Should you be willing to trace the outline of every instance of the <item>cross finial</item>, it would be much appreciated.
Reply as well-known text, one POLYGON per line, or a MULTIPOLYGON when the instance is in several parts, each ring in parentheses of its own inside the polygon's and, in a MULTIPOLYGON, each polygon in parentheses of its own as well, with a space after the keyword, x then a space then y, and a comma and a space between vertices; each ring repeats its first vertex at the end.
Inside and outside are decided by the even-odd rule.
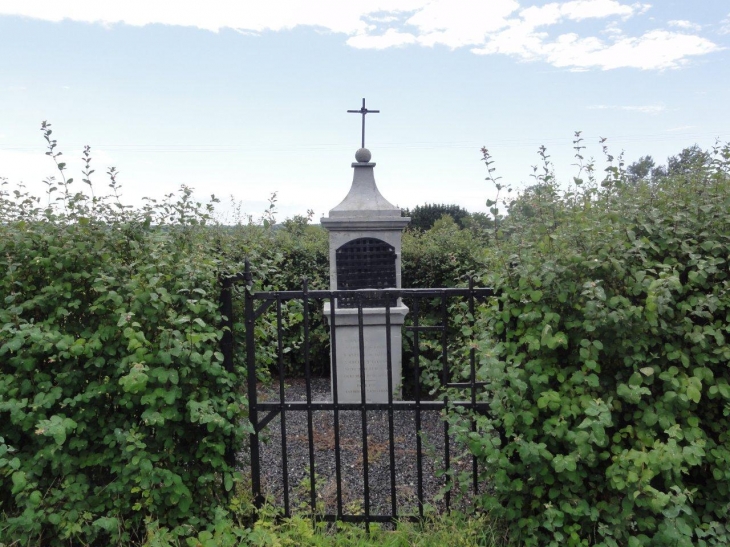
POLYGON ((365 105, 365 97, 362 100, 362 105, 361 109, 357 110, 348 110, 347 113, 358 113, 362 114, 362 131, 361 148, 365 148, 365 115, 369 113, 379 113, 379 110, 368 110, 365 105))

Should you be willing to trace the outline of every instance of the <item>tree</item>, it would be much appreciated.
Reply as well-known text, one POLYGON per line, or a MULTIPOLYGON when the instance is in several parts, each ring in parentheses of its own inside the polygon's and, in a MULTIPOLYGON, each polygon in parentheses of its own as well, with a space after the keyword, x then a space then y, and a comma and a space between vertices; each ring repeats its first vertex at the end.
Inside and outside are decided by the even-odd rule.
POLYGON ((657 167, 652 170, 652 178, 671 177, 675 176, 688 178, 694 176, 700 176, 706 173, 711 164, 711 157, 710 153, 703 150, 696 145, 684 149, 678 154, 668 158, 666 166, 662 165, 657 167))
POLYGON ((464 227, 466 219, 470 216, 470 213, 458 205, 452 204, 424 204, 426 205, 416 206, 413 210, 405 209, 403 215, 411 217, 410 227, 425 231, 430 229, 438 219, 445 215, 451 216, 461 229, 464 227))
POLYGON ((627 172, 630 182, 635 183, 641 180, 648 180, 651 178, 656 166, 655 162, 651 156, 649 155, 640 157, 640 159, 627 167, 627 172))

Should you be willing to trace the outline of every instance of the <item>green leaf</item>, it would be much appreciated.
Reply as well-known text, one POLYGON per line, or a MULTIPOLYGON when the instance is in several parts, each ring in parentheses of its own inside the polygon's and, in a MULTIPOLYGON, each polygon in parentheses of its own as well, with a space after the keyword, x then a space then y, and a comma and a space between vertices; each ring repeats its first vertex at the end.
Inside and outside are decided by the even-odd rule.
POLYGON ((115 534, 119 528, 119 520, 114 517, 101 517, 92 522, 92 525, 105 531, 111 534, 115 534))
POLYGON ((17 471, 12 474, 12 481, 13 487, 11 493, 15 495, 24 489, 27 483, 26 475, 24 471, 17 471))
POLYGON ((41 492, 39 490, 35 490, 30 494, 28 498, 29 504, 33 507, 38 507, 42 501, 43 497, 41 492))

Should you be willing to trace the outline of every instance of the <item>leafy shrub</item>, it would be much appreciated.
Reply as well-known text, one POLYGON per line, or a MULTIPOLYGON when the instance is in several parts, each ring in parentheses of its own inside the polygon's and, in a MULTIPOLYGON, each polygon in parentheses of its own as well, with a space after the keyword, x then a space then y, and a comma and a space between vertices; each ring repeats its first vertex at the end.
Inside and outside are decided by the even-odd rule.
MULTIPOLYGON (((730 540, 730 367, 730 272, 728 266, 730 242, 730 147, 715 148, 711 169, 628 183, 621 158, 612 159, 600 186, 582 164, 575 188, 563 193, 556 184, 544 148, 545 168, 533 189, 507 205, 509 214, 501 223, 490 271, 483 279, 501 292, 497 302, 482 309, 481 330, 495 333, 479 342, 479 379, 487 383, 483 396, 490 404, 490 415, 476 417, 479 434, 471 434, 469 420, 452 414, 454 428, 482 462, 485 476, 493 488, 477 501, 508 521, 514 539, 527 545, 726 545, 730 540)), ((579 137, 576 143, 579 156, 582 148, 579 137)))
MULTIPOLYGON (((143 540, 146 519, 154 518, 167 527, 204 526, 226 502, 226 493, 239 478, 227 457, 227 446, 242 444, 248 430, 245 421, 246 400, 241 394, 242 370, 225 371, 218 347, 220 338, 219 281, 222 266, 210 252, 203 226, 210 220, 209 209, 190 200, 191 190, 184 188, 179 196, 135 210, 121 206, 115 169, 110 170, 113 197, 99 198, 72 191, 47 123, 43 127, 50 154, 58 165, 62 180, 49 179, 47 203, 20 190, 0 195, 0 302, 0 511, 0 543, 23 539, 31 544, 117 544, 143 540)), ((85 181, 91 187, 90 151, 87 147, 85 181)))
POLYGON ((453 287, 464 283, 467 275, 473 274, 482 269, 487 251, 471 231, 461 229, 451 217, 447 216, 436 221, 431 229, 426 231, 406 231, 403 236, 402 245, 402 283, 405 288, 426 288, 453 287))
MULTIPOLYGON (((404 288, 432 288, 466 286, 469 278, 483 269, 488 251, 481 239, 471 230, 461 229, 451 217, 445 216, 435 222, 431 229, 424 232, 408 230, 403 235, 402 258, 402 278, 404 288)), ((442 349, 441 334, 420 334, 419 341, 419 361, 422 397, 442 382, 442 349)), ((449 348, 446 354, 450 360, 461 359, 461 350, 468 335, 462 335, 465 301, 451 300, 447 311, 449 348)), ((404 397, 413 397, 413 373, 414 337, 412 331, 404 331, 404 397)), ((419 301, 419 321, 421 325, 441 325, 443 321, 440 298, 419 301)), ((413 312, 406 317, 406 326, 413 323, 413 312)))
POLYGON ((408 228, 412 230, 418 230, 425 231, 431 229, 435 223, 445 215, 450 216, 463 229, 465 221, 469 218, 470 214, 466 209, 454 204, 425 204, 417 206, 413 209, 404 209, 403 216, 412 218, 408 228))
MULTIPOLYGON (((217 246, 224 262, 239 265, 248 257, 253 275, 253 290, 258 291, 302 291, 305 277, 310 290, 329 289, 329 259, 327 233, 322 227, 309 225, 309 217, 296 217, 278 225, 239 224, 235 226, 221 227, 217 230, 217 246)), ((304 356, 302 350, 304 339, 304 315, 301 301, 293 300, 282 304, 282 339, 284 348, 288 348, 283 361, 287 375, 301 375, 304 371, 304 356)), ((272 307, 256 321, 256 347, 259 379, 267 382, 273 374, 278 374, 276 309, 272 307)), ((313 374, 329 374, 329 336, 325 326, 321 307, 310 301, 310 362, 313 374)), ((233 314, 236 321, 234 332, 238 340, 243 340, 244 324, 244 309, 243 286, 235 287, 234 310, 233 314)), ((244 366, 245 356, 243 350, 235 354, 236 362, 244 366)))

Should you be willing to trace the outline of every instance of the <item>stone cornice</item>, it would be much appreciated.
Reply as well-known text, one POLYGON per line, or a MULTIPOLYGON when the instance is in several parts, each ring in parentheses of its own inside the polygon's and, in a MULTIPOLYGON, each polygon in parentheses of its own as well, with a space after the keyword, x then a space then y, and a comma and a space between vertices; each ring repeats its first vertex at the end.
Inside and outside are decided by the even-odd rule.
POLYGON ((396 230, 401 231, 410 223, 410 217, 373 217, 369 218, 359 217, 338 217, 334 218, 328 217, 322 217, 320 220, 321 225, 326 229, 330 231, 361 231, 365 230, 372 231, 392 231, 396 230))

